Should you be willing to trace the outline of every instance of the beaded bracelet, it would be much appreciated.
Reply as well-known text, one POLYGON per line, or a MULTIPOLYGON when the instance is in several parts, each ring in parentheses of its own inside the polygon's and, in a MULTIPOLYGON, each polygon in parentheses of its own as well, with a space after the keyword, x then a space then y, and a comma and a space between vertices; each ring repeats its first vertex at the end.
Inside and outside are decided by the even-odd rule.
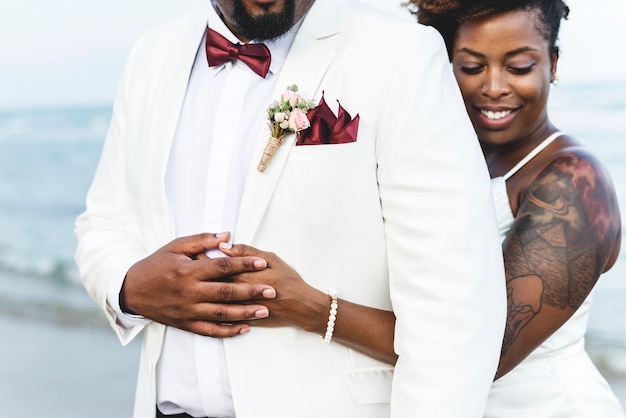
POLYGON ((327 293, 329 296, 331 301, 328 321, 327 324, 327 328, 324 336, 321 337, 322 343, 326 344, 330 343, 333 334, 334 328, 337 312, 338 304, 337 291, 333 289, 329 289, 327 293))

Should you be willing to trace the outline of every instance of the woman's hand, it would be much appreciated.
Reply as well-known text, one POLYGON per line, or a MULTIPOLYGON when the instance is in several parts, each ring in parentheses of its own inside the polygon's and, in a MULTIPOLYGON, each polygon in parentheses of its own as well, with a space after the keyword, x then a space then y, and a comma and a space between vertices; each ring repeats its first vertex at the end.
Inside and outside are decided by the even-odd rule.
MULTIPOLYGON (((326 331, 330 308, 330 296, 306 283, 298 273, 275 254, 244 245, 232 245, 222 242, 219 249, 227 255, 233 257, 257 257, 266 260, 267 268, 256 272, 248 271, 233 276, 234 283, 252 285, 265 284, 276 290, 276 297, 272 299, 251 301, 266 306, 269 310, 269 318, 253 320, 249 325, 258 326, 293 326, 323 336, 326 331)), ((339 298, 339 305, 332 340, 388 364, 395 364, 397 358, 393 345, 394 339, 395 317, 392 312, 353 303, 339 298)))
POLYGON ((220 245, 220 250, 230 257, 257 257, 263 259, 267 262, 267 266, 264 270, 243 272, 232 276, 232 282, 252 285, 261 284, 270 286, 276 290, 276 297, 271 300, 259 300, 253 302, 265 305, 269 310, 269 318, 254 321, 254 326, 276 327, 281 326, 293 326, 322 335, 325 331, 329 313, 330 299, 326 294, 306 283, 298 273, 274 253, 262 251, 250 246, 240 244, 234 245, 223 242, 220 245))

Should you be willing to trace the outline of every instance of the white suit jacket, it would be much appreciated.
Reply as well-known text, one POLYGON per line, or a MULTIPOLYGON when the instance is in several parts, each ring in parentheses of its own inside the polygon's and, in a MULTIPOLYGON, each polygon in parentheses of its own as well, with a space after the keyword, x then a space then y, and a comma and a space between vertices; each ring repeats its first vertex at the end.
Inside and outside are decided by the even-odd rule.
MULTIPOLYGON (((237 418, 400 417, 480 417, 498 361, 506 309, 501 249, 490 194, 490 184, 484 161, 466 113, 440 37, 434 30, 341 0, 317 0, 302 24, 276 84, 273 100, 289 85, 296 84, 304 97, 320 99, 321 93, 336 112, 336 100, 360 121, 357 142, 337 145, 295 146, 295 135, 288 136, 263 174, 255 170, 259 158, 253 157, 241 205, 234 241, 277 253, 318 289, 336 288, 343 299, 396 312, 395 348, 399 358, 395 369, 336 343, 320 345, 320 336, 290 328, 262 329, 224 341, 237 418)), ((165 192, 165 170, 191 68, 207 24, 204 12, 184 17, 143 37, 130 56, 114 106, 114 114, 94 181, 88 194, 86 211, 77 219, 78 248, 76 258, 86 290, 102 308, 125 345, 141 331, 140 326, 125 335, 120 331, 115 314, 105 303, 110 278, 125 274, 129 267, 174 238, 165 192)), ((153 417, 156 397, 155 372, 166 327, 152 322, 144 328, 135 413, 136 418, 153 417)), ((265 123, 254 134, 258 139, 256 156, 260 157, 270 131, 265 123)))

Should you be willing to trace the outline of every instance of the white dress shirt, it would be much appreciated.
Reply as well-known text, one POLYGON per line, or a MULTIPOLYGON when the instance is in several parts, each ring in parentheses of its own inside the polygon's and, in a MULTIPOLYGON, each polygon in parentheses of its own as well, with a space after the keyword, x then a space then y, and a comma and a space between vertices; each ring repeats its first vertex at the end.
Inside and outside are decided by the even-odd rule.
MULTIPOLYGON (((270 97, 280 70, 285 60, 298 28, 299 23, 278 40, 265 43, 271 53, 270 71, 264 80, 241 61, 233 61, 217 67, 208 67, 204 39, 200 45, 192 71, 172 147, 166 175, 166 192, 176 236, 185 236, 205 232, 235 231, 240 201, 251 159, 261 157, 253 154, 256 132, 267 116, 266 108, 277 98, 270 97)), ((235 415, 222 340, 197 335, 168 326, 157 370, 157 404, 161 412, 167 415, 186 413, 196 417, 234 417, 235 415)), ((118 302, 123 277, 116 283, 112 283, 107 302, 118 314, 123 326, 128 329, 146 323, 145 319, 122 313, 118 302)), ((209 7, 208 26, 234 43, 240 42, 221 20, 213 7, 209 7)), ((218 249, 208 253, 210 257, 224 256, 218 249)))

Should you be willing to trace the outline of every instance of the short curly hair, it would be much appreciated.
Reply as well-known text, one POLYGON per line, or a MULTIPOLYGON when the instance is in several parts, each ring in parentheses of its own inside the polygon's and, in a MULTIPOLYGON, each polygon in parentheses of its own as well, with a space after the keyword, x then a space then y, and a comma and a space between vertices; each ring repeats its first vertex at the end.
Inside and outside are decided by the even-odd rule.
POLYGON ((460 24, 466 21, 478 18, 487 17, 515 10, 535 10, 543 24, 539 29, 544 35, 549 44, 549 49, 553 55, 559 55, 559 48, 557 43, 561 20, 567 18, 569 14, 569 8, 564 1, 560 0, 409 0, 406 4, 412 13, 417 16, 418 22, 427 25, 432 26, 438 30, 444 39, 450 59, 452 52, 452 47, 456 33, 460 24))

